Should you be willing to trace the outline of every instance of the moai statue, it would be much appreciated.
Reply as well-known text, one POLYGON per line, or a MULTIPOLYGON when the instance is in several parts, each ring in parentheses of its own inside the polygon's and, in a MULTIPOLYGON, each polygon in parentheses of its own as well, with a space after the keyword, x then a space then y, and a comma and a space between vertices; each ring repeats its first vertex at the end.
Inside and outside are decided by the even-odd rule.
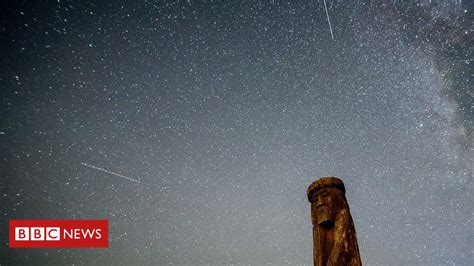
POLYGON ((311 203, 311 215, 313 227, 313 260, 315 266, 345 266, 343 265, 357 266, 361 265, 361 261, 359 253, 355 229, 345 194, 345 188, 342 180, 335 177, 323 177, 314 182, 308 187, 307 194, 308 198, 311 203))

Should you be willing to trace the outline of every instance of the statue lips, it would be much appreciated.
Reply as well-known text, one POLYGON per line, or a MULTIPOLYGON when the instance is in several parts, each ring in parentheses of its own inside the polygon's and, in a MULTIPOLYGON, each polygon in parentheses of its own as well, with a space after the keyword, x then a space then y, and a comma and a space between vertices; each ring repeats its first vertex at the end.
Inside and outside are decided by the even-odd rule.
POLYGON ((320 226, 328 228, 334 225, 334 223, 331 218, 331 211, 329 206, 325 204, 321 204, 317 206, 316 212, 318 223, 320 226))

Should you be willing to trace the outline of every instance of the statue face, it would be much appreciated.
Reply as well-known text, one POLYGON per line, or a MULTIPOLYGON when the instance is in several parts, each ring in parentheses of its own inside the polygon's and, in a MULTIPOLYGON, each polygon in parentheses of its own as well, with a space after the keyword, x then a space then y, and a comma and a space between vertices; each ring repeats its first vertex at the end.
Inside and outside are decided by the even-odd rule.
POLYGON ((319 225, 325 227, 329 227, 334 225, 335 215, 335 211, 336 197, 338 196, 339 190, 332 188, 323 188, 316 193, 315 197, 316 211, 317 221, 319 225))

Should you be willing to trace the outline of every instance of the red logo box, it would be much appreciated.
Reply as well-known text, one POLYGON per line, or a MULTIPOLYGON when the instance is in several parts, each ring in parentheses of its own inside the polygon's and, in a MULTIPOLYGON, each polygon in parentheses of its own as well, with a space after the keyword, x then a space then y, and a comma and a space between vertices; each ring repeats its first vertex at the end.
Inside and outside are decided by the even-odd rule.
POLYGON ((108 220, 9 220, 9 238, 10 248, 108 248, 108 220))

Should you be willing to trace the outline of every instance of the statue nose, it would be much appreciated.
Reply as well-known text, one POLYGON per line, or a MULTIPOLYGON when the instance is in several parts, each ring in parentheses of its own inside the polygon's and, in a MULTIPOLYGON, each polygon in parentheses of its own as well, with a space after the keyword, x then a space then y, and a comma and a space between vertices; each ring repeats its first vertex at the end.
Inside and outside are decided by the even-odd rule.
POLYGON ((316 206, 318 207, 325 204, 325 203, 322 197, 317 197, 317 202, 316 206))

